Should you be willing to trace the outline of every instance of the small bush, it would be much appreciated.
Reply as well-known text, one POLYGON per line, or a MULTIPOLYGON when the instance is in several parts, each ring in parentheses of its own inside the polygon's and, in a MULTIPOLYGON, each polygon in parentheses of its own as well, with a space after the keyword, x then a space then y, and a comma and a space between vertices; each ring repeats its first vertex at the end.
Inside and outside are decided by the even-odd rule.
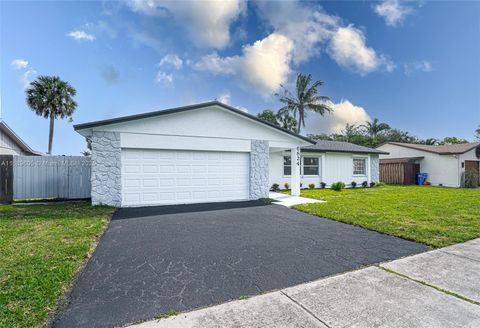
POLYGON ((381 187, 386 186, 386 183, 382 182, 377 182, 376 185, 376 187, 381 187))
POLYGON ((284 186, 284 188, 288 190, 289 188, 290 190, 290 187, 288 183, 285 183, 284 186))
POLYGON ((279 189, 280 186, 278 185, 280 184, 274 183, 271 188, 271 191, 275 192, 279 191, 280 187, 279 189))
POLYGON ((311 189, 314 189, 315 188, 315 184, 313 183, 312 183, 307 186, 311 189))
POLYGON ((351 187, 354 188, 356 188, 357 184, 355 181, 352 181, 351 183, 351 187))
POLYGON ((371 182, 370 185, 371 188, 375 187, 376 183, 375 182, 371 182))
POLYGON ((321 181, 320 186, 323 190, 326 186, 326 183, 322 182, 321 181))
POLYGON ((365 188, 368 186, 368 182, 367 181, 363 181, 365 182, 362 182, 362 187, 365 188))
POLYGON ((344 183, 340 181, 338 182, 332 183, 331 188, 332 189, 336 191, 340 191, 345 188, 345 183, 344 183))

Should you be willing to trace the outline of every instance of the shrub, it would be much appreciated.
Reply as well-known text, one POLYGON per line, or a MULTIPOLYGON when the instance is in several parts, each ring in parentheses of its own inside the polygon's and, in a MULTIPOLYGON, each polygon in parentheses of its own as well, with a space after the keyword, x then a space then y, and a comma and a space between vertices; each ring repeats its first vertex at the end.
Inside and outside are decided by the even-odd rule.
POLYGON ((279 189, 279 184, 275 183, 274 183, 271 188, 271 192, 272 191, 276 192, 279 191, 280 187, 279 189))
POLYGON ((345 188, 345 183, 344 183, 340 181, 338 182, 332 183, 331 188, 332 189, 336 191, 340 191, 345 188))
POLYGON ((315 184, 313 183, 312 183, 307 186, 311 189, 314 189, 315 188, 315 184))
POLYGON ((289 187, 290 187, 288 183, 285 183, 284 186, 285 189, 289 189, 289 187))
POLYGON ((376 185, 376 187, 382 187, 386 185, 386 183, 382 182, 377 182, 376 185))
POLYGON ((363 181, 365 182, 362 182, 362 187, 365 188, 368 186, 368 182, 367 181, 363 181))
POLYGON ((352 181, 351 183, 351 187, 354 188, 356 188, 357 184, 355 181, 352 181))
POLYGON ((376 183, 374 182, 370 182, 370 186, 371 188, 375 187, 376 183))
POLYGON ((326 183, 322 182, 321 181, 320 186, 323 190, 326 186, 326 183))

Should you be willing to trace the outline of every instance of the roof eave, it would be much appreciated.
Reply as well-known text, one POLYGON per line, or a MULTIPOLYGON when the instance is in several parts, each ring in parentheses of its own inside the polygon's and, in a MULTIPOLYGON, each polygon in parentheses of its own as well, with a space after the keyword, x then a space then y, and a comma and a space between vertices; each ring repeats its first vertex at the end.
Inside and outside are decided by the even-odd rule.
POLYGON ((260 119, 250 114, 233 107, 217 101, 213 101, 192 105, 173 108, 157 111, 132 115, 116 118, 85 123, 74 125, 74 130, 83 135, 80 131, 96 127, 142 119, 164 115, 179 113, 184 111, 198 109, 211 106, 217 106, 222 107, 242 116, 271 127, 277 130, 279 130, 285 133, 314 145, 316 142, 307 137, 295 133, 266 121, 260 119))

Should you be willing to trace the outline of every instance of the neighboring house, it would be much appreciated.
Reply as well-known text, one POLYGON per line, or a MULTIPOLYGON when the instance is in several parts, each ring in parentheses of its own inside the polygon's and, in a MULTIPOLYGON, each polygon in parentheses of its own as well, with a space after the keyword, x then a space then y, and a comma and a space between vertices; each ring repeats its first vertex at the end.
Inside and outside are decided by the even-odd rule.
MULTIPOLYGON (((365 181, 369 182, 379 182, 379 154, 389 154, 382 151, 345 142, 320 140, 314 145, 302 147, 301 152, 301 178, 302 188, 308 188, 310 184, 314 184, 317 189, 323 181, 328 186, 335 182, 342 181, 348 186, 354 181, 359 185, 365 181)), ((289 150, 288 151, 272 152, 270 155, 270 185, 279 184, 280 188, 284 188, 285 183, 290 184, 291 168, 291 159, 289 150)))
MULTIPOLYGON (((300 148, 315 145, 314 141, 271 124, 230 106, 216 101, 124 117, 76 125, 75 130, 82 135, 91 139, 92 147, 92 203, 119 206, 136 206, 248 200, 268 197, 272 181, 270 176, 283 171, 283 154, 293 154, 293 158, 300 158, 300 148)), ((290 177, 281 181, 289 181, 293 195, 299 195, 301 179, 301 159, 290 164, 290 177)), ((366 162, 358 162, 359 172, 364 175, 361 180, 375 179, 375 174, 368 164, 369 150, 358 154, 366 162), (361 165, 367 166, 364 170, 361 165)), ((330 159, 326 150, 311 149, 320 161, 330 159)), ((349 172, 341 177, 351 177, 353 160, 351 154, 350 160, 344 167, 349 172)), ((340 156, 347 156, 352 152, 343 154, 342 150, 336 149, 340 156)), ((319 177, 325 171, 318 168, 319 177)))
POLYGON ((377 147, 378 150, 389 152, 389 155, 380 155, 381 163, 385 160, 391 163, 396 160, 399 162, 410 161, 420 165, 420 172, 424 172, 428 174, 427 180, 433 185, 439 186, 458 187, 463 186, 463 177, 466 170, 479 172, 480 154, 480 142, 438 146, 415 144, 391 142, 387 142, 377 147))
POLYGON ((12 130, 4 121, 0 120, 0 155, 30 155, 35 156, 42 155, 42 153, 33 150, 12 130))

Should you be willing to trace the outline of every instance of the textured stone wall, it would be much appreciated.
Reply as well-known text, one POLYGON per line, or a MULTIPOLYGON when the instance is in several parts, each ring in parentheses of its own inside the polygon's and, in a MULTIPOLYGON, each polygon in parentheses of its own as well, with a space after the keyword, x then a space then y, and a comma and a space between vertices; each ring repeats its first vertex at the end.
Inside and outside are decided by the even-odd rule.
POLYGON ((380 176, 379 167, 379 155, 377 154, 370 154, 371 158, 370 162, 371 168, 371 181, 374 182, 379 182, 380 179, 379 174, 380 176))
POLYGON ((262 140, 251 140, 250 167, 250 199, 254 200, 261 198, 267 198, 269 194, 269 145, 268 141, 262 140))
POLYGON ((118 207, 121 206, 121 156, 120 137, 119 133, 111 132, 93 132, 92 139, 92 153, 91 196, 93 205, 97 205, 104 204, 118 207))

